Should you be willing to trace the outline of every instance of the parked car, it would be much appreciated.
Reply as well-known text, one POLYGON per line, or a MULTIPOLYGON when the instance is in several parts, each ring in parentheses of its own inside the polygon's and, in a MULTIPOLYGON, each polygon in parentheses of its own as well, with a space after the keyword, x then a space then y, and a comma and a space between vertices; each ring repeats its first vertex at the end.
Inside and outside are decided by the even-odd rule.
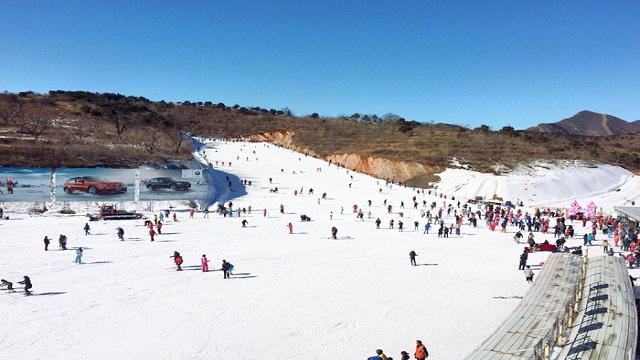
POLYGON ((178 181, 172 178, 168 177, 160 177, 156 178, 153 178, 148 181, 146 185, 147 189, 153 190, 164 189, 170 189, 174 191, 185 191, 190 189, 191 183, 184 181, 178 181))
POLYGON ((127 185, 121 182, 110 181, 104 178, 91 176, 81 176, 68 179, 64 184, 63 187, 65 193, 70 194, 77 192, 82 192, 92 194, 119 194, 127 192, 127 185))

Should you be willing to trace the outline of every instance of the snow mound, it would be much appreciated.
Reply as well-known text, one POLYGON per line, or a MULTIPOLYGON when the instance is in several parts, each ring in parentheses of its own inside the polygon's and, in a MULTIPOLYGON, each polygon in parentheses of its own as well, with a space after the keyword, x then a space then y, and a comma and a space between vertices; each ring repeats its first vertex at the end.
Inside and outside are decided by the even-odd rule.
POLYGON ((601 164, 596 166, 581 164, 574 165, 537 163, 529 166, 522 166, 507 174, 497 175, 462 169, 447 169, 438 175, 441 180, 436 186, 442 192, 466 199, 481 197, 485 199, 493 199, 497 198, 514 202, 521 201, 527 206, 568 206, 571 200, 586 201, 594 201, 600 206, 609 211, 614 205, 619 205, 634 200, 640 188, 640 180, 630 172, 621 167, 601 164))

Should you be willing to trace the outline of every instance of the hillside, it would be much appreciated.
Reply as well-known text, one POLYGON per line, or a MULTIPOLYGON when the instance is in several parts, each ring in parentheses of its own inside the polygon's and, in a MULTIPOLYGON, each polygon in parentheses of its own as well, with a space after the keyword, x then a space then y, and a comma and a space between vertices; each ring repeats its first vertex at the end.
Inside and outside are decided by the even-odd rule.
POLYGON ((567 118, 555 123, 542 123, 527 130, 534 131, 547 132, 561 134, 573 135, 604 136, 617 135, 633 133, 640 131, 640 123, 637 121, 631 123, 611 115, 597 113, 585 110, 577 113, 571 117, 567 118))
POLYGON ((0 166, 87 166, 132 167, 145 163, 190 157, 190 150, 179 135, 181 130, 208 137, 250 137, 255 140, 266 140, 322 158, 341 163, 348 167, 381 177, 423 185, 433 179, 431 175, 451 165, 452 161, 481 172, 493 172, 537 160, 579 160, 621 165, 632 171, 640 170, 640 137, 636 134, 601 137, 512 130, 509 126, 495 132, 484 126, 473 130, 453 125, 420 123, 396 117, 382 117, 364 115, 336 118, 323 118, 313 114, 309 116, 293 116, 287 109, 277 110, 209 102, 192 103, 187 101, 180 103, 156 102, 140 97, 82 92, 53 91, 48 94, 21 93, 17 94, 0 94, 0 166))

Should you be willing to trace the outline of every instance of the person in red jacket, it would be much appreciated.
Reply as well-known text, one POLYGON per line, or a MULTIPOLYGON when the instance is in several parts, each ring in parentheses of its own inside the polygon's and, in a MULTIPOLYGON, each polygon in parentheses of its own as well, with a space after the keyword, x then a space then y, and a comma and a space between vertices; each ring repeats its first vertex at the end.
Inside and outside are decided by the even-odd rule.
POLYGON ((151 227, 149 232, 150 238, 153 243, 154 239, 154 238, 156 234, 155 230, 151 227))
POLYGON ((290 221, 287 226, 289 230, 289 233, 292 234, 293 232, 293 226, 291 222, 290 221))
POLYGON ((416 340, 416 351, 414 355, 417 360, 424 360, 428 358, 429 354, 426 348, 422 343, 421 340, 416 340))
POLYGON ((158 232, 158 234, 162 234, 161 231, 163 225, 162 222, 158 222, 157 226, 158 232))
POLYGON ((174 258, 174 261, 177 267, 176 271, 182 271, 181 266, 182 262, 183 264, 183 259, 179 252, 178 251, 174 251, 174 255, 170 256, 170 257, 174 258))

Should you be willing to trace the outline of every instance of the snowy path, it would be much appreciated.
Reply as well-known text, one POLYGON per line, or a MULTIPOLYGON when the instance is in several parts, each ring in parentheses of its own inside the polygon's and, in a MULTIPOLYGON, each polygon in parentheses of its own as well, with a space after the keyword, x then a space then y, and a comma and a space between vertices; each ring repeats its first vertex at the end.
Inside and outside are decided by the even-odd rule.
MULTIPOLYGON (((422 339, 436 359, 459 359, 477 347, 508 315, 528 289, 521 272, 516 270, 521 246, 511 240, 512 234, 490 233, 482 223, 478 229, 463 227, 463 237, 443 239, 413 231, 413 220, 425 223, 412 208, 412 189, 388 188, 369 177, 353 173, 272 145, 248 143, 220 143, 206 152, 209 161, 231 161, 233 166, 220 169, 252 181, 245 195, 233 200, 234 208, 252 206, 252 214, 246 216, 250 226, 242 229, 239 218, 222 218, 215 214, 204 220, 201 213, 189 220, 186 213, 179 213, 179 222, 168 221, 157 241, 151 244, 142 222, 91 222, 93 236, 83 236, 84 217, 11 215, 14 220, 0 222, 0 277, 16 282, 23 275, 31 276, 36 296, 27 297, 1 289, 0 352, 4 358, 37 359, 251 359, 364 359, 379 347, 395 359, 402 349, 411 352, 415 339, 422 339), (236 276, 223 281, 221 271, 200 272, 200 255, 207 254, 213 270, 219 268, 223 257, 235 265, 236 276), (74 252, 57 250, 57 236, 62 233, 69 235, 69 247, 86 246, 85 265, 73 265, 74 252), (388 215, 382 205, 386 198, 397 212, 401 201, 405 202, 405 232, 387 229, 390 218, 400 220, 398 213, 388 215), (373 213, 373 218, 357 222, 351 208, 354 203, 373 213), (184 271, 176 272, 169 257, 177 249, 185 257, 184 271), (42 236, 54 237, 53 251, 42 252, 42 236), (114 229, 119 225, 125 229, 127 241, 117 242, 114 229), (409 266, 408 252, 414 249, 418 254, 418 267, 409 266), (337 226, 339 240, 330 240, 330 226, 337 226), (309 215, 313 221, 301 223, 299 214, 309 215), (294 235, 287 234, 287 222, 294 224, 294 235), (373 222, 379 216, 383 227, 377 231, 373 222), (328 200, 316 202, 322 192, 328 193, 328 200), (279 204, 285 205, 285 215, 278 212, 279 204), (374 202, 370 210, 366 205, 367 199, 374 202), (279 193, 268 191, 277 185, 279 193), (303 195, 293 195, 303 187, 303 195)), ((546 254, 533 254, 530 263, 542 261, 546 254)), ((421 205, 422 200, 443 202, 430 196, 417 196, 421 205)))

